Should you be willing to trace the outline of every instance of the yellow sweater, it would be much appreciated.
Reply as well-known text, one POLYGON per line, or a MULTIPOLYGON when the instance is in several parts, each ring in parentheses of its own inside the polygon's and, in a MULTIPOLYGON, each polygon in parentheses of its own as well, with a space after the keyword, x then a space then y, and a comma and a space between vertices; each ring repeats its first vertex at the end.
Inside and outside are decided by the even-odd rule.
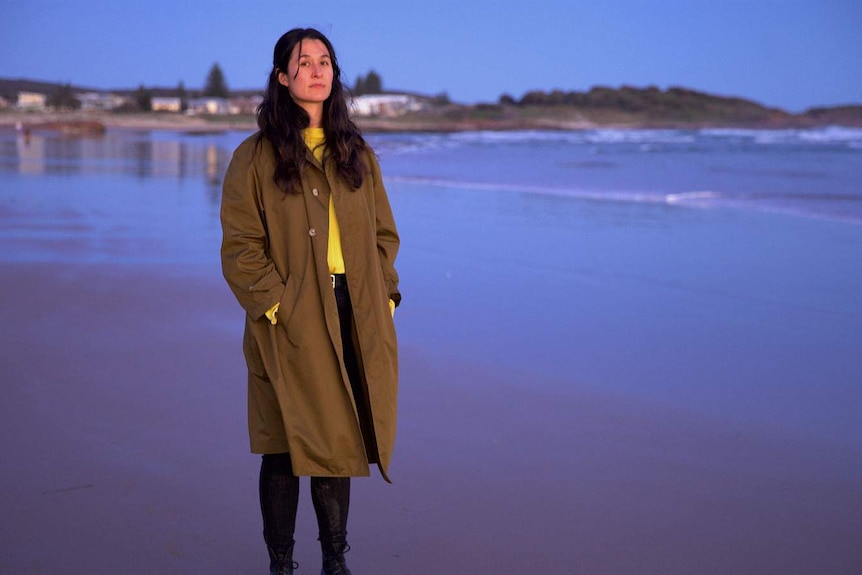
MULTIPOLYGON (((330 274, 341 274, 345 273, 340 229, 334 207, 334 202, 330 199, 328 211, 329 217, 329 229, 327 257, 330 274)), ((322 163, 325 150, 325 136, 323 128, 309 128, 303 131, 304 141, 317 160, 322 163)), ((277 322, 277 313, 280 303, 276 303, 271 309, 266 312, 266 316, 274 326, 277 322)), ((389 300, 390 312, 394 315, 395 301, 389 300)))
MULTIPOLYGON (((341 274, 345 273, 341 240, 340 228, 335 214, 334 203, 330 200, 328 209, 329 217, 328 261, 330 274, 341 274)), ((309 128, 303 131, 303 135, 305 142, 317 160, 322 163, 325 150, 325 136, 322 128, 309 128)))

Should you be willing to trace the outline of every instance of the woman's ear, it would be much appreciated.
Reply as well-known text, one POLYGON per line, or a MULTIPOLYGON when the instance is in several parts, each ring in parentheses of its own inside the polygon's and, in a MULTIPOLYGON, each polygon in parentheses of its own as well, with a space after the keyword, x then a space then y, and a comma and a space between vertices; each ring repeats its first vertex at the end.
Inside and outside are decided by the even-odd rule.
POLYGON ((289 87, 288 78, 286 74, 282 71, 280 69, 277 73, 277 79, 279 83, 280 84, 285 87, 289 87))

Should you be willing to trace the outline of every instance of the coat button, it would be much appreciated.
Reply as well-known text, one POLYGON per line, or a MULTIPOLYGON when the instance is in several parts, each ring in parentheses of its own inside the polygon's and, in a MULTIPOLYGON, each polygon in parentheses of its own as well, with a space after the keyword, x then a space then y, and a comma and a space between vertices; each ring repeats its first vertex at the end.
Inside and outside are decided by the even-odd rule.
POLYGON ((317 187, 312 190, 312 194, 315 196, 318 196, 319 194, 317 187))
POLYGON ((311 228, 308 233, 309 233, 310 236, 316 236, 317 231, 316 230, 315 228, 311 228))

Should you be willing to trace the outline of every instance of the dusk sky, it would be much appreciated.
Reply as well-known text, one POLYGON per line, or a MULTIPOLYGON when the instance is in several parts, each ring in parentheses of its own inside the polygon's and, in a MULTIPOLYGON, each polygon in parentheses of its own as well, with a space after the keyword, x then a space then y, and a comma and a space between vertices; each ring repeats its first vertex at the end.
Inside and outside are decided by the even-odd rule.
POLYGON ((312 2, 278 1, 226 1, 196 2, 181 0, 0 0, 0 77, 63 82, 97 88, 175 87, 182 81, 187 88, 201 88, 212 63, 221 65, 230 89, 263 88, 271 62, 272 46, 282 33, 295 26, 319 27, 333 41, 347 84, 374 68, 382 77, 384 88, 436 95, 445 91, 454 102, 496 102, 503 93, 519 98, 529 90, 585 91, 594 86, 681 86, 715 94, 742 97, 795 112, 811 107, 862 103, 862 1, 856 0, 479 0, 385 0, 312 2))

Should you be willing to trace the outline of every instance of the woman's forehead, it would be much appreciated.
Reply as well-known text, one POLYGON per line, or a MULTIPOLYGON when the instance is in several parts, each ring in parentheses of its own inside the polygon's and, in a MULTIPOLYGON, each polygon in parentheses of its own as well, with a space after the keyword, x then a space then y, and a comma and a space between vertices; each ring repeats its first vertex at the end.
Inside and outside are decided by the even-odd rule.
POLYGON ((330 56, 329 51, 324 43, 317 39, 306 38, 297 43, 293 50, 293 56, 298 59, 304 57, 313 57, 330 56))

